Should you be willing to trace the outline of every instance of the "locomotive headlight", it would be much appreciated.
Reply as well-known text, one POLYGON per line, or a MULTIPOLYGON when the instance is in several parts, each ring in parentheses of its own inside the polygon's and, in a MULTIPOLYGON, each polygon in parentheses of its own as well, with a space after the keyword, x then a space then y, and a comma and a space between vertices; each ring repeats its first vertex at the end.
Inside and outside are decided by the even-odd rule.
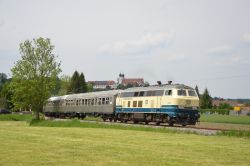
POLYGON ((199 108, 197 107, 192 107, 193 110, 197 110, 199 108))
POLYGON ((180 106, 179 104, 178 108, 180 109, 184 109, 184 106, 180 106))

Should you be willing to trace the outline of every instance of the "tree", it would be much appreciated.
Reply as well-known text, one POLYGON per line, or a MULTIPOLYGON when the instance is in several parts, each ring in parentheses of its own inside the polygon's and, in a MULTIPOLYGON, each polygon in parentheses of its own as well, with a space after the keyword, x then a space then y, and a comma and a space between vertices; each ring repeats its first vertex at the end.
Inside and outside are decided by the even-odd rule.
POLYGON ((84 74, 82 73, 79 75, 78 71, 76 71, 72 74, 74 75, 71 77, 70 85, 68 91, 68 93, 83 93, 88 91, 87 86, 85 80, 84 74))
POLYGON ((90 83, 85 84, 87 85, 87 92, 93 92, 93 85, 90 83))
POLYGON ((80 84, 79 93, 84 93, 88 91, 88 88, 86 83, 84 73, 83 75, 82 71, 79 77, 80 84))
POLYGON ((202 96, 201 97, 200 102, 200 106, 203 110, 204 109, 212 108, 212 97, 210 95, 208 90, 206 89, 208 88, 206 88, 202 96))
POLYGON ((199 98, 200 96, 199 90, 197 85, 196 84, 195 90, 198 96, 199 98))
POLYGON ((60 89, 58 93, 59 97, 60 96, 68 94, 68 89, 69 91, 71 77, 67 75, 63 75, 62 77, 61 75, 60 82, 60 89))
POLYGON ((43 111, 43 107, 46 103, 52 92, 55 88, 58 75, 61 71, 60 67, 60 63, 56 62, 56 58, 53 52, 54 47, 51 43, 49 38, 41 38, 41 37, 37 39, 33 39, 33 41, 26 40, 26 41, 20 44, 20 49, 21 59, 17 61, 15 65, 12 69, 12 76, 13 76, 11 84, 13 91, 13 95, 12 100, 14 105, 16 109, 23 108, 31 108, 35 115, 35 119, 39 119, 39 113, 43 111))

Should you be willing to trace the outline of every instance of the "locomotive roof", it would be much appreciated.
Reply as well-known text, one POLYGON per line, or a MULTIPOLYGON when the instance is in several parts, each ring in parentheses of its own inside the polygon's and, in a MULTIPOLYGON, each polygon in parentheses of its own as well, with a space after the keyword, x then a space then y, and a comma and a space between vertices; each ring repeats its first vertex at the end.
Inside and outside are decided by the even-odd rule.
POLYGON ((165 84, 163 85, 152 86, 144 87, 135 87, 124 90, 125 92, 140 91, 145 91, 154 90, 158 90, 173 89, 194 89, 191 87, 187 86, 183 84, 165 84))

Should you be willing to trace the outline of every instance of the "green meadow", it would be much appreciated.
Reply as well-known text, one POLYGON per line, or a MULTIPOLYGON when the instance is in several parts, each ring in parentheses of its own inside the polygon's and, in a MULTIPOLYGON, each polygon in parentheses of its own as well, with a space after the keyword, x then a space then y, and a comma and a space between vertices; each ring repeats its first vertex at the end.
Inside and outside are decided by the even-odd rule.
MULTIPOLYGON (((43 127, 34 125, 30 126, 26 121, 0 121, 0 165, 14 166, 19 165, 86 165, 86 166, 93 165, 99 166, 106 165, 110 166, 115 165, 127 166, 136 165, 183 165, 187 166, 199 165, 203 166, 212 165, 249 165, 250 161, 250 138, 243 138, 223 136, 206 136, 194 134, 190 134, 175 132, 161 132, 137 130, 126 130, 117 128, 79 127, 62 126, 58 127, 43 127)), ((40 123, 33 122, 35 125, 40 123)))
POLYGON ((250 116, 242 116, 226 115, 218 115, 214 114, 208 115, 202 114, 200 120, 202 122, 220 123, 224 123, 237 124, 245 124, 250 125, 250 116))

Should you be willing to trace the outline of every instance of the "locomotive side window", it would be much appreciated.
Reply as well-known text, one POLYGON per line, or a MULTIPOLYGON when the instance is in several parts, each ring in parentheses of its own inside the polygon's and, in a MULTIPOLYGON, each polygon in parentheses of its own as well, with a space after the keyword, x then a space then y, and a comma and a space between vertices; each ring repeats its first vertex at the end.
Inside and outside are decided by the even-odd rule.
POLYGON ((133 107, 137 107, 137 101, 133 101, 133 107))
POLYGON ((128 103, 127 107, 130 107, 130 101, 128 101, 128 103))
POLYGON ((122 92, 120 96, 123 97, 133 97, 134 96, 134 92, 124 92, 123 94, 122 92))
POLYGON ((144 96, 144 92, 142 90, 140 93, 139 91, 139 96, 144 96))
POLYGON ((142 103, 144 103, 142 101, 138 101, 138 107, 142 107, 142 103))
POLYGON ((155 92, 155 96, 163 96, 164 90, 156 90, 155 92))
POLYGON ((188 95, 191 96, 196 96, 196 94, 194 90, 188 90, 188 95))
POLYGON ((139 92, 134 92, 134 97, 137 97, 139 94, 139 92))
POLYGON ((178 96, 187 96, 186 92, 187 91, 182 89, 177 91, 178 96))
POLYGON ((167 96, 171 96, 172 94, 172 90, 166 90, 165 95, 167 96))

